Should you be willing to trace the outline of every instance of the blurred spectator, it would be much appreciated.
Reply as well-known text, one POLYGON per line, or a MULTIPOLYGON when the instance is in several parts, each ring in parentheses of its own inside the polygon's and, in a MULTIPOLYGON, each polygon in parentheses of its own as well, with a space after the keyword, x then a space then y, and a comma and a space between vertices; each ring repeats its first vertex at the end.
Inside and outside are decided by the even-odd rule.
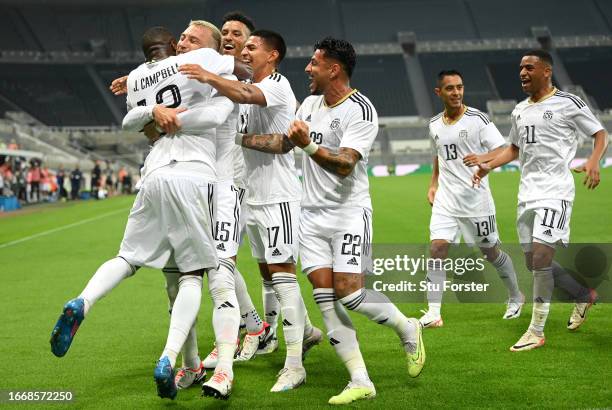
POLYGON ((104 172, 105 176, 105 185, 107 192, 107 196, 112 196, 114 193, 114 189, 113 172, 112 168, 107 163, 107 167, 104 172))
POLYGON ((15 186, 13 189, 19 201, 23 202, 27 202, 27 179, 26 181, 27 172, 25 171, 26 167, 26 162, 17 162, 16 165, 16 169, 14 178, 15 182, 15 186))
POLYGON ((56 175, 56 183, 57 181, 59 199, 64 200, 67 198, 67 193, 65 188, 64 187, 65 177, 66 177, 63 165, 60 165, 58 171, 56 175))
POLYGON ((101 181, 102 172, 100 166, 99 161, 96 161, 95 164, 93 171, 92 169, 91 180, 91 196, 96 199, 98 199, 98 191, 100 187, 101 181))
POLYGON ((41 168, 41 201, 50 201, 50 195, 53 191, 51 181, 51 174, 46 166, 41 168))
POLYGON ((7 149, 10 150, 18 150, 20 148, 15 139, 12 139, 7 146, 7 149))
MULTIPOLYGON (((81 186, 82 174, 79 168, 79 167, 78 163, 77 165, 70 175, 71 189, 71 199, 74 200, 78 199, 79 193, 81 186)), ((92 185, 93 187, 93 182, 92 185)))
POLYGON ((122 182, 122 193, 125 194, 131 194, 132 192, 132 177, 130 173, 126 172, 122 182))
POLYGON ((127 174, 126 168, 122 166, 119 170, 117 176, 116 187, 116 191, 119 193, 124 193, 123 187, 124 183, 124 179, 127 174))
POLYGON ((34 159, 32 162, 32 166, 29 171, 27 179, 30 186, 30 200, 27 202, 36 202, 40 201, 40 193, 42 174, 38 160, 34 159))

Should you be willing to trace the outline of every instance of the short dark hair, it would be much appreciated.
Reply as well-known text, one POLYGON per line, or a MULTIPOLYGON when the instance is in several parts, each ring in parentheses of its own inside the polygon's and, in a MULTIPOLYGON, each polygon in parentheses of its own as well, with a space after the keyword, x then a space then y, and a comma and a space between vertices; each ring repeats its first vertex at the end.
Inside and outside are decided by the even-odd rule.
POLYGON ((156 49, 169 46, 172 41, 176 41, 175 40, 174 36, 167 27, 159 26, 148 28, 143 35, 142 40, 142 49, 144 54, 147 59, 149 59, 151 52, 156 49))
POLYGON ((318 49, 324 51, 326 56, 338 61, 344 69, 349 78, 352 76, 356 63, 356 54, 353 45, 345 40, 337 39, 330 37, 326 37, 314 45, 314 51, 318 49))
POLYGON ((251 32, 255 31, 255 26, 251 18, 246 15, 240 11, 231 11, 224 15, 222 19, 222 25, 229 21, 238 21, 244 24, 249 30, 251 32))
POLYGON ((438 86, 439 86, 444 78, 444 77, 449 76, 459 76, 462 80, 463 82, 463 77, 461 73, 457 70, 453 69, 446 69, 448 70, 443 70, 438 73, 437 78, 437 82, 438 86))
POLYGON ((544 62, 550 65, 551 66, 553 66, 553 58, 551 54, 547 51, 542 49, 534 49, 528 51, 523 54, 523 56, 535 56, 537 57, 544 62))
POLYGON ((265 43, 274 50, 278 51, 279 55, 278 59, 277 64, 281 62, 284 58, 286 54, 286 46, 285 42, 283 38, 279 33, 269 30, 265 30, 256 30, 251 33, 251 36, 261 37, 265 43))

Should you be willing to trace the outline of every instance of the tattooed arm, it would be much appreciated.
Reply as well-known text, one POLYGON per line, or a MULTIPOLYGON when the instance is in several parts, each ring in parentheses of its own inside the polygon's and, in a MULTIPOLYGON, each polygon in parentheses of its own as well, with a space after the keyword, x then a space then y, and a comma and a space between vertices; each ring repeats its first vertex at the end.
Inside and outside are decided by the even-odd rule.
POLYGON ((354 149, 345 147, 341 147, 337 153, 329 149, 320 147, 311 157, 315 162, 326 170, 342 178, 349 176, 352 172, 357 162, 361 159, 361 155, 354 149))
POLYGON ((294 144, 288 139, 287 135, 281 134, 265 134, 261 135, 247 134, 238 134, 237 139, 237 143, 243 147, 267 153, 276 154, 282 154, 287 153, 294 148, 294 144))
MULTIPOLYGON (((314 153, 308 155, 319 165, 326 170, 342 178, 349 176, 357 163, 361 159, 361 155, 357 150, 346 147, 340 147, 337 152, 318 146, 314 153)), ((288 137, 292 143, 301 148, 309 147, 312 142, 309 133, 309 129, 305 122, 299 121, 294 121, 290 127, 288 137)))

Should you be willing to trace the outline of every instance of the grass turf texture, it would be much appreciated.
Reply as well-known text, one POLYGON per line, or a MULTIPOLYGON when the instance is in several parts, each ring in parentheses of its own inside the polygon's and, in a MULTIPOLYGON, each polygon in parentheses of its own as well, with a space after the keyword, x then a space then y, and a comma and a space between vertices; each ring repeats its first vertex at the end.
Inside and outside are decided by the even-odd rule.
MULTIPOLYGON (((158 399, 152 377, 154 365, 165 343, 169 320, 162 273, 144 268, 93 307, 64 359, 52 356, 47 339, 65 301, 77 295, 100 264, 116 254, 133 197, 121 197, 99 202, 81 202, 49 207, 31 214, 0 218, 0 252, 2 284, 0 298, 3 315, 1 339, 0 390, 73 390, 75 408, 182 408, 223 407, 246 408, 325 407, 330 396, 340 393, 349 377, 327 341, 314 349, 306 360, 307 384, 292 392, 268 393, 284 360, 283 342, 278 352, 235 366, 235 388, 228 403, 200 397, 199 387, 180 392, 176 401, 158 399), (7 247, 2 244, 71 224, 75 225, 7 247)), ((428 355, 426 367, 419 379, 408 378, 403 352, 393 331, 373 323, 358 314, 352 314, 370 376, 378 389, 375 400, 358 402, 354 407, 365 408, 549 407, 600 408, 612 406, 612 394, 607 386, 612 376, 612 306, 602 303, 592 308, 587 321, 576 334, 565 329, 571 304, 553 304, 546 328, 547 346, 532 352, 510 353, 507 348, 517 340, 529 324, 531 308, 527 305, 520 320, 502 321, 502 304, 446 304, 444 310, 445 327, 425 330, 424 337, 428 355)), ((427 243, 430 209, 425 200, 429 174, 402 177, 370 179, 374 206, 374 238, 377 243, 427 243)), ((603 183, 595 192, 587 192, 577 178, 577 194, 571 221, 573 242, 611 242, 612 168, 603 171, 603 183)), ((507 243, 516 243, 515 210, 518 173, 503 173, 492 176, 500 237, 507 243)), ((240 248, 239 267, 249 285, 255 305, 261 313, 261 288, 258 272, 246 246, 240 248)), ((212 346, 211 303, 206 290, 197 327, 202 359, 212 346)), ((300 274, 302 292, 314 324, 324 330, 321 316, 312 299, 310 283, 300 274)), ((408 316, 417 316, 424 305, 404 304, 399 306, 408 316)), ((22 404, 18 407, 59 408, 56 404, 22 404)), ((522 270, 522 260, 514 263, 522 270)))

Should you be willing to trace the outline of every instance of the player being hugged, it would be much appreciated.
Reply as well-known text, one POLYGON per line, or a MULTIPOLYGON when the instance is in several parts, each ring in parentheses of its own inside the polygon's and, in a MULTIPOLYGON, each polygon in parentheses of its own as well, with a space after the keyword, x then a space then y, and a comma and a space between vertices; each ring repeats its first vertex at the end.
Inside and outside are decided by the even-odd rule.
POLYGON ((550 54, 543 50, 532 50, 523 55, 520 65, 520 79, 523 91, 530 97, 516 105, 511 116, 510 145, 500 152, 493 155, 469 155, 463 160, 468 165, 480 165, 471 180, 477 186, 490 171, 519 158, 521 177, 518 196, 517 219, 518 236, 524 252, 528 269, 534 274, 532 319, 527 331, 509 350, 514 351, 530 350, 545 345, 544 328, 549 311, 552 292, 555 285, 563 288, 576 298, 576 302, 568 323, 568 329, 575 330, 584 322, 588 310, 598 297, 594 290, 585 288, 572 279, 553 259, 556 245, 568 246, 570 234, 570 221, 575 191, 574 181, 570 169, 570 164, 576 153, 579 131, 594 138, 594 148, 590 158, 577 172, 586 172, 584 183, 588 189, 595 189, 600 181, 599 163, 607 147, 607 133, 588 107, 579 97, 559 90, 552 85, 553 60, 550 54))
POLYGON ((391 328, 397 333, 406 352, 409 375, 415 377, 419 375, 425 362, 425 353, 421 333, 421 326, 417 319, 409 319, 382 293, 364 288, 364 274, 371 269, 372 209, 367 172, 368 155, 378 132, 378 119, 376 110, 368 98, 350 86, 349 82, 356 63, 356 56, 353 46, 345 40, 326 38, 314 45, 314 53, 305 70, 311 81, 310 90, 313 95, 304 100, 288 133, 289 142, 303 149, 303 185, 302 214, 300 220, 300 249, 302 268, 312 284, 314 298, 323 316, 330 342, 350 373, 351 380, 343 392, 329 400, 329 404, 345 404, 356 400, 375 397, 376 393, 365 366, 354 329, 345 308, 361 313, 375 322, 391 328))
POLYGON ((175 57, 176 42, 167 28, 155 27, 145 31, 142 47, 147 61, 131 72, 128 77, 127 114, 122 124, 125 130, 140 130, 145 123, 153 122, 165 132, 154 143, 141 171, 141 187, 130 213, 118 256, 102 265, 94 275, 80 295, 67 303, 52 333, 51 342, 52 353, 62 357, 67 351, 79 326, 93 305, 141 266, 161 269, 173 258, 179 271, 178 286, 171 312, 170 327, 166 344, 154 372, 158 396, 174 399, 177 393, 174 371, 176 360, 195 321, 200 305, 203 273, 208 272, 210 291, 216 306, 223 306, 213 318, 217 342, 228 354, 216 371, 223 373, 227 390, 231 390, 233 352, 240 319, 232 276, 216 269, 218 265, 213 236, 213 185, 216 179, 215 158, 215 128, 225 122, 234 105, 230 100, 222 96, 214 96, 212 87, 188 79, 179 73, 178 66, 184 63, 198 64, 220 75, 230 75, 235 69, 233 57, 219 55, 216 50, 205 48, 175 57))
MULTIPOLYGON (((499 239, 496 223, 495 206, 487 181, 483 179, 479 189, 474 190, 469 180, 473 171, 462 164, 462 158, 469 153, 481 154, 498 152, 505 145, 505 141, 495 125, 491 122, 485 114, 476 109, 463 104, 464 87, 462 74, 455 70, 446 70, 438 73, 438 84, 434 91, 444 104, 444 111, 433 117, 429 124, 429 134, 434 148, 433 169, 432 178, 428 192, 428 201, 433 206, 430 224, 430 253, 432 258, 441 260, 447 257, 450 243, 458 243, 463 235, 466 243, 472 246, 477 245, 488 260, 493 264, 508 290, 509 298, 503 319, 513 319, 519 317, 525 299, 518 288, 516 275, 511 258, 498 247, 499 239)), ((432 260, 427 272, 428 281, 438 285, 437 290, 428 290, 428 311, 419 319, 424 327, 439 327, 443 325, 440 309, 446 272, 432 260)))

